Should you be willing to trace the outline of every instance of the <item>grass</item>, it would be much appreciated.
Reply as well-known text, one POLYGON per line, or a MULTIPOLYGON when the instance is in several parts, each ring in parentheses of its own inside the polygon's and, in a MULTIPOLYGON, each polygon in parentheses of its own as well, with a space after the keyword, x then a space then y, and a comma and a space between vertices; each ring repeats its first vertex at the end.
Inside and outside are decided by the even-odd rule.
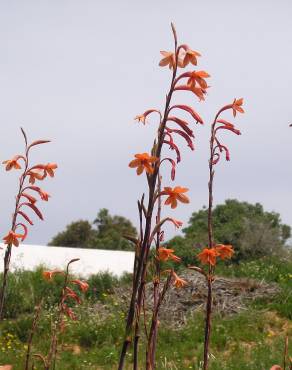
MULTIPOLYGON (((219 316, 214 317, 211 347, 212 358, 210 370, 241 370, 268 369, 273 363, 281 363, 285 333, 292 334, 292 324, 275 313, 254 310, 254 308, 240 314, 223 318, 219 316)), ((118 308, 106 321, 99 322, 98 315, 92 313, 88 316, 86 321, 81 317, 80 322, 69 322, 66 330, 62 339, 62 350, 59 354, 58 369, 114 369, 119 355, 119 349, 122 341, 123 323, 118 308)), ((203 318, 201 313, 194 318, 186 326, 178 330, 170 329, 164 326, 160 329, 157 357, 157 369, 199 369, 203 348, 203 318)), ((4 324, 0 345, 0 362, 9 361, 15 365, 15 370, 22 369, 26 345, 18 336, 18 327, 25 317, 16 321, 8 321, 4 324)), ((48 346, 47 331, 42 331, 35 342, 34 352, 44 352, 48 346)), ((140 358, 140 364, 143 369, 143 358, 140 358)), ((131 362, 131 354, 128 357, 131 362)))
MULTIPOLYGON (((213 316, 210 370, 267 370, 275 363, 281 364, 283 353, 285 334, 292 335, 292 325, 291 278, 292 264, 285 264, 278 260, 262 260, 260 261, 246 262, 238 266, 220 266, 217 271, 220 275, 258 279, 280 284, 281 292, 273 299, 257 300, 249 306, 247 310, 232 316, 213 316)), ((75 309, 79 318, 78 322, 69 321, 60 342, 59 358, 56 369, 69 370, 79 369, 98 370, 115 369, 123 337, 125 314, 112 295, 115 286, 130 284, 128 275, 120 280, 108 274, 98 274, 90 278, 91 289, 84 298, 84 305, 75 309)), ((19 272, 10 275, 10 290, 7 308, 10 317, 2 323, 0 329, 0 363, 14 363, 14 370, 23 369, 23 359, 25 354, 27 337, 33 314, 33 307, 41 295, 52 296, 46 302, 39 324, 39 329, 35 338, 33 352, 46 353, 49 345, 49 338, 48 334, 54 312, 54 305, 59 294, 60 282, 50 283, 44 282, 41 277, 42 269, 32 272, 19 272)), ((161 323, 157 353, 157 369, 179 370, 192 369, 200 370, 203 348, 204 319, 202 313, 197 313, 183 328, 170 329, 165 323, 161 323)), ((144 358, 142 349, 139 365, 143 368, 144 358)), ((129 352, 128 356, 129 370, 132 356, 129 352)), ((42 369, 39 362, 35 369, 42 369)))

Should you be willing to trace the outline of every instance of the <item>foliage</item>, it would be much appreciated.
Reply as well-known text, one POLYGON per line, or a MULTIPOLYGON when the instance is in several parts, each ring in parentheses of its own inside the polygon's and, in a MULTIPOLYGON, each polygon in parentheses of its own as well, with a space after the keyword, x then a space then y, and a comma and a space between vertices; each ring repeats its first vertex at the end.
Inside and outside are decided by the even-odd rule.
POLYGON ((53 238, 49 244, 51 246, 57 246, 100 249, 115 250, 133 250, 132 244, 124 238, 124 235, 130 235, 135 236, 137 232, 131 221, 124 217, 116 215, 112 216, 109 213, 108 209, 101 209, 98 213, 96 218, 91 225, 87 220, 81 220, 73 222, 66 227, 65 231, 59 233, 53 238))
MULTIPOLYGON (((268 369, 271 363, 280 363, 282 354, 285 328, 291 327, 291 321, 292 303, 292 263, 291 259, 264 258, 256 261, 241 262, 238 266, 234 264, 226 265, 220 264, 216 267, 217 275, 252 278, 279 284, 282 289, 277 297, 252 303, 249 309, 238 315, 222 317, 214 316, 212 343, 212 353, 216 358, 211 361, 209 370, 253 370, 257 368, 268 369)), ((85 301, 82 309, 75 309, 79 319, 76 323, 68 320, 63 338, 63 351, 59 353, 59 366, 63 369, 84 369, 93 370, 97 367, 110 370, 117 364, 119 352, 119 345, 122 340, 125 315, 122 307, 116 306, 112 293, 115 286, 130 284, 129 277, 116 278, 106 272, 89 277, 88 281, 92 289, 86 292, 85 301), (95 303, 101 300, 108 314, 105 320, 95 303)), ((34 343, 34 351, 42 352, 49 346, 48 335, 63 277, 56 276, 50 284, 42 279, 43 268, 31 272, 19 271, 10 274, 10 297, 7 301, 7 309, 14 313, 0 325, 0 363, 8 360, 15 365, 15 370, 22 369, 28 331, 31 325, 34 304, 43 294, 46 298, 45 309, 40 321, 34 343)), ((174 330, 161 323, 157 356, 157 369, 198 369, 203 347, 202 335, 204 328, 201 314, 196 312, 185 327, 174 330)), ((129 363, 133 354, 129 353, 129 363)))
MULTIPOLYGON (((291 235, 291 230, 289 226, 282 223, 279 213, 264 211, 263 207, 260 203, 252 204, 245 202, 241 202, 235 199, 229 199, 223 204, 216 206, 213 211, 214 238, 217 243, 230 244, 234 247, 235 253, 232 261, 237 261, 258 258, 265 256, 275 255, 279 255, 284 252, 284 247, 286 242, 291 235)), ((191 256, 200 248, 204 247, 208 242, 208 212, 206 208, 193 213, 189 221, 189 226, 183 229, 184 237, 174 238, 168 243, 173 247, 177 249, 177 254, 182 257, 185 264, 191 263, 191 256), (179 252, 181 248, 182 252, 179 252)))
POLYGON ((234 277, 245 277, 273 283, 277 283, 280 287, 280 291, 276 296, 271 298, 257 299, 254 303, 255 306, 259 308, 268 308, 275 311, 282 316, 292 320, 292 254, 287 254, 286 258, 264 257, 264 258, 252 261, 247 261, 243 262, 238 265, 231 264, 227 266, 219 265, 217 269, 219 274, 234 277))
MULTIPOLYGON (((284 339, 285 327, 291 335, 291 324, 272 313, 250 309, 242 314, 229 317, 215 315, 213 324, 212 351, 210 370, 242 370, 269 369, 270 363, 281 363, 284 339)), ((118 345, 122 342, 123 328, 123 313, 119 310, 113 310, 108 320, 100 320, 98 312, 92 310, 84 315, 79 322, 68 321, 67 327, 63 337, 63 350, 59 352, 58 365, 62 370, 94 370, 98 368, 109 370, 115 368, 118 359, 119 351, 118 345)), ((162 324, 160 331, 160 339, 157 349, 157 368, 163 370, 199 370, 203 346, 203 319, 199 312, 182 328, 172 329, 162 324)), ((27 315, 19 318, 17 322, 10 320, 4 321, 1 327, 0 352, 0 363, 9 361, 14 364, 14 370, 23 370, 23 361, 26 349, 25 342, 21 338, 19 327, 26 327, 27 315)), ((48 345, 48 337, 46 333, 50 326, 50 313, 45 313, 40 324, 45 329, 37 335, 34 347, 34 352, 42 352, 48 345)), ((144 368, 144 358, 140 357, 139 367, 144 368)), ((128 358, 131 366, 132 353, 128 353, 128 358)))
POLYGON ((112 217, 107 209, 101 209, 98 214, 96 219, 94 220, 93 225, 96 226, 96 231, 95 231, 93 240, 91 242, 91 247, 93 248, 113 250, 133 250, 133 244, 123 237, 126 235, 136 236, 137 232, 131 221, 122 216, 114 215, 112 217))
MULTIPOLYGON (((21 315, 28 313, 31 314, 34 312, 34 308, 40 301, 43 296, 44 298, 44 306, 48 310, 56 306, 60 296, 60 291, 62 288, 62 276, 55 275, 53 280, 48 282, 43 279, 43 276, 44 267, 40 267, 33 271, 27 271, 17 270, 9 275, 9 284, 7 289, 6 304, 4 313, 6 318, 14 319, 21 315)), ((123 276, 119 279, 111 274, 106 272, 93 275, 92 274, 88 280, 89 288, 85 295, 85 299, 89 300, 92 303, 104 299, 104 295, 111 294, 115 286, 127 284, 127 279, 123 276)), ((0 278, 0 283, 1 283, 3 276, 1 273, 0 278)))
POLYGON ((94 231, 92 229, 92 225, 88 221, 84 220, 81 220, 70 223, 68 226, 67 224, 65 231, 59 233, 53 238, 49 244, 51 246, 75 247, 81 248, 84 247, 88 247, 91 239, 93 238, 94 231))

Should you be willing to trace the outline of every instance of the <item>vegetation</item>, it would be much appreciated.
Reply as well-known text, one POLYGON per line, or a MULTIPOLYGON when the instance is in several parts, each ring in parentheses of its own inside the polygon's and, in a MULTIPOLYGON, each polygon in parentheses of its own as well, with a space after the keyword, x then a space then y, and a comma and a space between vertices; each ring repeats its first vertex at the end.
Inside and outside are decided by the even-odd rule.
MULTIPOLYGON (((170 172, 170 180, 175 181, 177 167, 181 160, 180 145, 175 140, 182 137, 189 148, 194 151, 194 135, 190 121, 203 124, 203 120, 192 106, 173 103, 173 96, 182 91, 190 93, 203 101, 210 86, 205 80, 211 76, 205 71, 194 69, 201 55, 186 44, 179 44, 175 26, 171 24, 174 42, 173 51, 161 51, 162 57, 159 65, 171 69, 170 84, 162 110, 149 109, 135 118, 144 125, 148 116, 154 114, 157 119, 153 144, 149 151, 135 154, 129 165, 139 175, 145 174, 146 189, 138 201, 139 233, 135 229, 130 221, 121 216, 111 216, 107 209, 101 209, 92 224, 83 220, 71 223, 65 230, 54 237, 50 244, 79 247, 134 251, 133 273, 120 279, 107 274, 94 275, 87 282, 71 275, 68 267, 80 258, 69 260, 65 271, 58 270, 44 271, 41 267, 34 272, 9 273, 12 249, 25 240, 32 221, 24 210, 30 210, 41 219, 44 219, 33 194, 47 202, 50 195, 34 184, 48 176, 53 177, 58 165, 54 163, 30 165, 29 154, 31 148, 49 141, 38 140, 29 144, 24 130, 25 153, 3 162, 7 171, 22 169, 10 231, 3 238, 5 243, 4 270, 0 280, 0 362, 11 362, 14 369, 38 369, 96 369, 97 365, 104 369, 112 369, 118 365, 118 370, 143 368, 147 370, 160 369, 189 369, 206 370, 227 369, 242 370, 255 369, 286 370, 292 366, 292 361, 288 356, 289 349, 288 338, 292 331, 291 319, 292 305, 292 266, 291 251, 284 248, 291 233, 290 227, 283 224, 278 213, 264 211, 261 205, 229 200, 213 209, 215 166, 223 159, 230 160, 229 148, 223 143, 222 133, 241 134, 225 113, 233 113, 233 120, 238 113, 244 113, 243 98, 236 98, 220 108, 210 126, 209 155, 208 207, 193 214, 183 236, 174 238, 170 243, 177 251, 164 245, 164 224, 171 223, 177 228, 182 227, 182 222, 170 216, 164 216, 165 206, 173 208, 191 201, 186 194, 189 189, 179 185, 171 186, 165 182, 165 170, 170 172), (181 261, 188 266, 187 272, 173 266, 181 261), (219 275, 242 277, 239 281, 226 278, 219 279, 219 275), (175 154, 176 158, 166 156, 165 145, 175 154), (170 307, 177 307, 171 299, 182 306, 171 313, 170 307), (185 317, 180 319, 174 315, 179 312, 185 317), (183 308, 182 305, 192 306, 192 310, 183 308)), ((12 365, 3 367, 10 370, 12 365)))
MULTIPOLYGON (((235 253, 232 259, 237 262, 245 260, 250 260, 276 255, 278 256, 283 255, 287 252, 286 244, 291 235, 291 230, 290 226, 283 224, 278 213, 265 211, 260 203, 252 204, 245 202, 241 202, 235 199, 227 199, 224 204, 217 205, 213 211, 214 233, 214 238, 216 242, 234 246, 235 253)), ((206 207, 193 213, 189 221, 189 226, 183 229, 183 236, 177 236, 168 242, 169 245, 177 250, 177 254, 181 257, 185 265, 193 264, 193 255, 196 250, 199 250, 208 243, 208 230, 207 226, 208 212, 206 207)))
POLYGON ((82 248, 90 248, 112 250, 133 250, 133 245, 123 236, 128 235, 135 236, 137 233, 135 228, 129 220, 122 216, 114 215, 112 217, 107 209, 101 209, 98 213, 96 218, 91 225, 87 220, 80 220, 72 223, 67 226, 65 231, 59 233, 53 238, 49 244, 51 246, 75 247, 82 248))
MULTIPOLYGON (((241 370, 268 369, 271 363, 280 363, 285 334, 292 334, 292 260, 270 259, 263 258, 256 261, 243 262, 238 265, 218 265, 217 275, 254 278, 278 284, 281 289, 277 296, 263 301, 249 302, 246 310, 238 314, 228 316, 215 315, 211 343, 213 360, 210 364, 210 370, 241 370), (285 295, 285 304, 282 303, 285 295)), ((86 293, 82 307, 75 309, 79 321, 66 320, 66 329, 62 337, 62 345, 63 351, 59 353, 58 368, 64 370, 79 369, 96 370, 97 366, 105 370, 115 369, 119 354, 119 349, 123 336, 123 325, 125 318, 125 306, 120 304, 114 292, 116 288, 130 289, 131 282, 127 276, 118 279, 108 273, 94 275, 88 280, 90 288, 86 293)), ((32 272, 17 271, 9 276, 9 297, 7 311, 13 313, 1 324, 0 355, 0 363, 9 362, 15 364, 14 370, 23 369, 23 361, 26 350, 27 337, 31 326, 35 304, 42 295, 46 297, 45 307, 40 320, 33 346, 33 352, 45 352, 49 345, 49 339, 47 334, 50 329, 50 321, 55 309, 63 277, 56 276, 55 281, 48 282, 41 278, 43 270, 41 267, 32 272)), ((162 321, 157 352, 157 369, 179 370, 194 369, 198 370, 202 356, 203 344, 202 338, 203 328, 202 311, 192 315, 184 326, 174 329, 162 321)), ((132 351, 127 355, 131 364, 132 351)), ((139 358, 142 367, 143 358, 139 358)))

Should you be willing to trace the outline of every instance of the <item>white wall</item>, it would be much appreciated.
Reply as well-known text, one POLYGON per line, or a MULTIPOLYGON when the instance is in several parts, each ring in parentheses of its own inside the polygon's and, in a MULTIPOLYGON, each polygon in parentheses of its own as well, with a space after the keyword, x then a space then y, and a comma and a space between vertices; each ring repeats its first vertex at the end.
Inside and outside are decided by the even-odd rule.
MULTIPOLYGON (((118 276, 122 275, 125 272, 132 272, 133 268, 134 256, 133 252, 116 251, 92 249, 57 247, 52 247, 36 245, 27 245, 23 244, 18 247, 13 247, 11 261, 11 271, 16 269, 33 270, 40 265, 44 265, 49 269, 64 269, 67 263, 74 258, 80 258, 80 260, 71 264, 70 272, 82 277, 88 277, 89 275, 104 271, 108 271, 118 276)), ((5 252, 5 245, 1 244, 0 245, 3 248, 0 252, 0 261, 3 261, 3 257, 5 252)), ((2 263, 2 267, 0 264, 0 272, 4 268, 2 263)))

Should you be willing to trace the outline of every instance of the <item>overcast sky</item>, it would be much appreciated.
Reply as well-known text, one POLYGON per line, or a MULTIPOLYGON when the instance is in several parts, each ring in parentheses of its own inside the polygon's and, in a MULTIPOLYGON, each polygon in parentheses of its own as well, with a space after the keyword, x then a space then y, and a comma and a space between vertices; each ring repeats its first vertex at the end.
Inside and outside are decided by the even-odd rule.
MULTIPOLYGON (((160 56, 159 51, 173 48, 170 21, 175 23, 180 41, 201 52, 198 68, 207 70, 211 75, 209 92, 206 101, 201 103, 191 94, 179 92, 175 98, 176 103, 189 103, 204 117, 204 127, 194 126, 196 135, 196 150, 190 153, 181 142, 183 160, 178 169, 175 183, 171 184, 168 173, 163 177, 164 185, 180 185, 189 187, 190 205, 180 205, 175 211, 165 208, 165 213, 187 222, 192 212, 207 204, 208 158, 208 139, 212 117, 221 106, 232 101, 236 97, 244 97, 246 114, 236 118, 235 123, 242 132, 240 137, 227 133, 222 141, 228 144, 231 152, 231 162, 221 162, 216 169, 214 201, 218 204, 229 198, 262 203, 266 210, 279 212, 284 222, 292 225, 292 130, 287 127, 292 121, 292 51, 292 4, 290 0, 224 1, 177 1, 169 0, 127 1, 99 0, 17 1, 0 2, 0 43, 1 47, 0 70, 0 162, 22 151, 23 145, 19 127, 23 126, 31 140, 42 138, 51 139, 52 143, 35 149, 32 159, 38 162, 57 162, 59 166, 55 180, 48 179, 41 186, 53 196, 48 203, 40 203, 46 222, 35 221, 26 243, 46 243, 69 223, 82 218, 92 221, 100 208, 108 208, 111 213, 124 215, 137 224, 136 200, 146 188, 145 176, 138 177, 128 164, 135 153, 149 151, 156 127, 154 117, 146 127, 135 123, 133 117, 149 108, 162 109, 170 79, 169 69, 158 67, 160 56)), ((1 196, 0 232, 4 235, 9 231, 17 186, 17 171, 6 173, 3 167, 0 172, 1 196)), ((168 236, 174 236, 174 230, 170 228, 168 236)), ((232 119, 228 112, 224 118, 232 119)))

